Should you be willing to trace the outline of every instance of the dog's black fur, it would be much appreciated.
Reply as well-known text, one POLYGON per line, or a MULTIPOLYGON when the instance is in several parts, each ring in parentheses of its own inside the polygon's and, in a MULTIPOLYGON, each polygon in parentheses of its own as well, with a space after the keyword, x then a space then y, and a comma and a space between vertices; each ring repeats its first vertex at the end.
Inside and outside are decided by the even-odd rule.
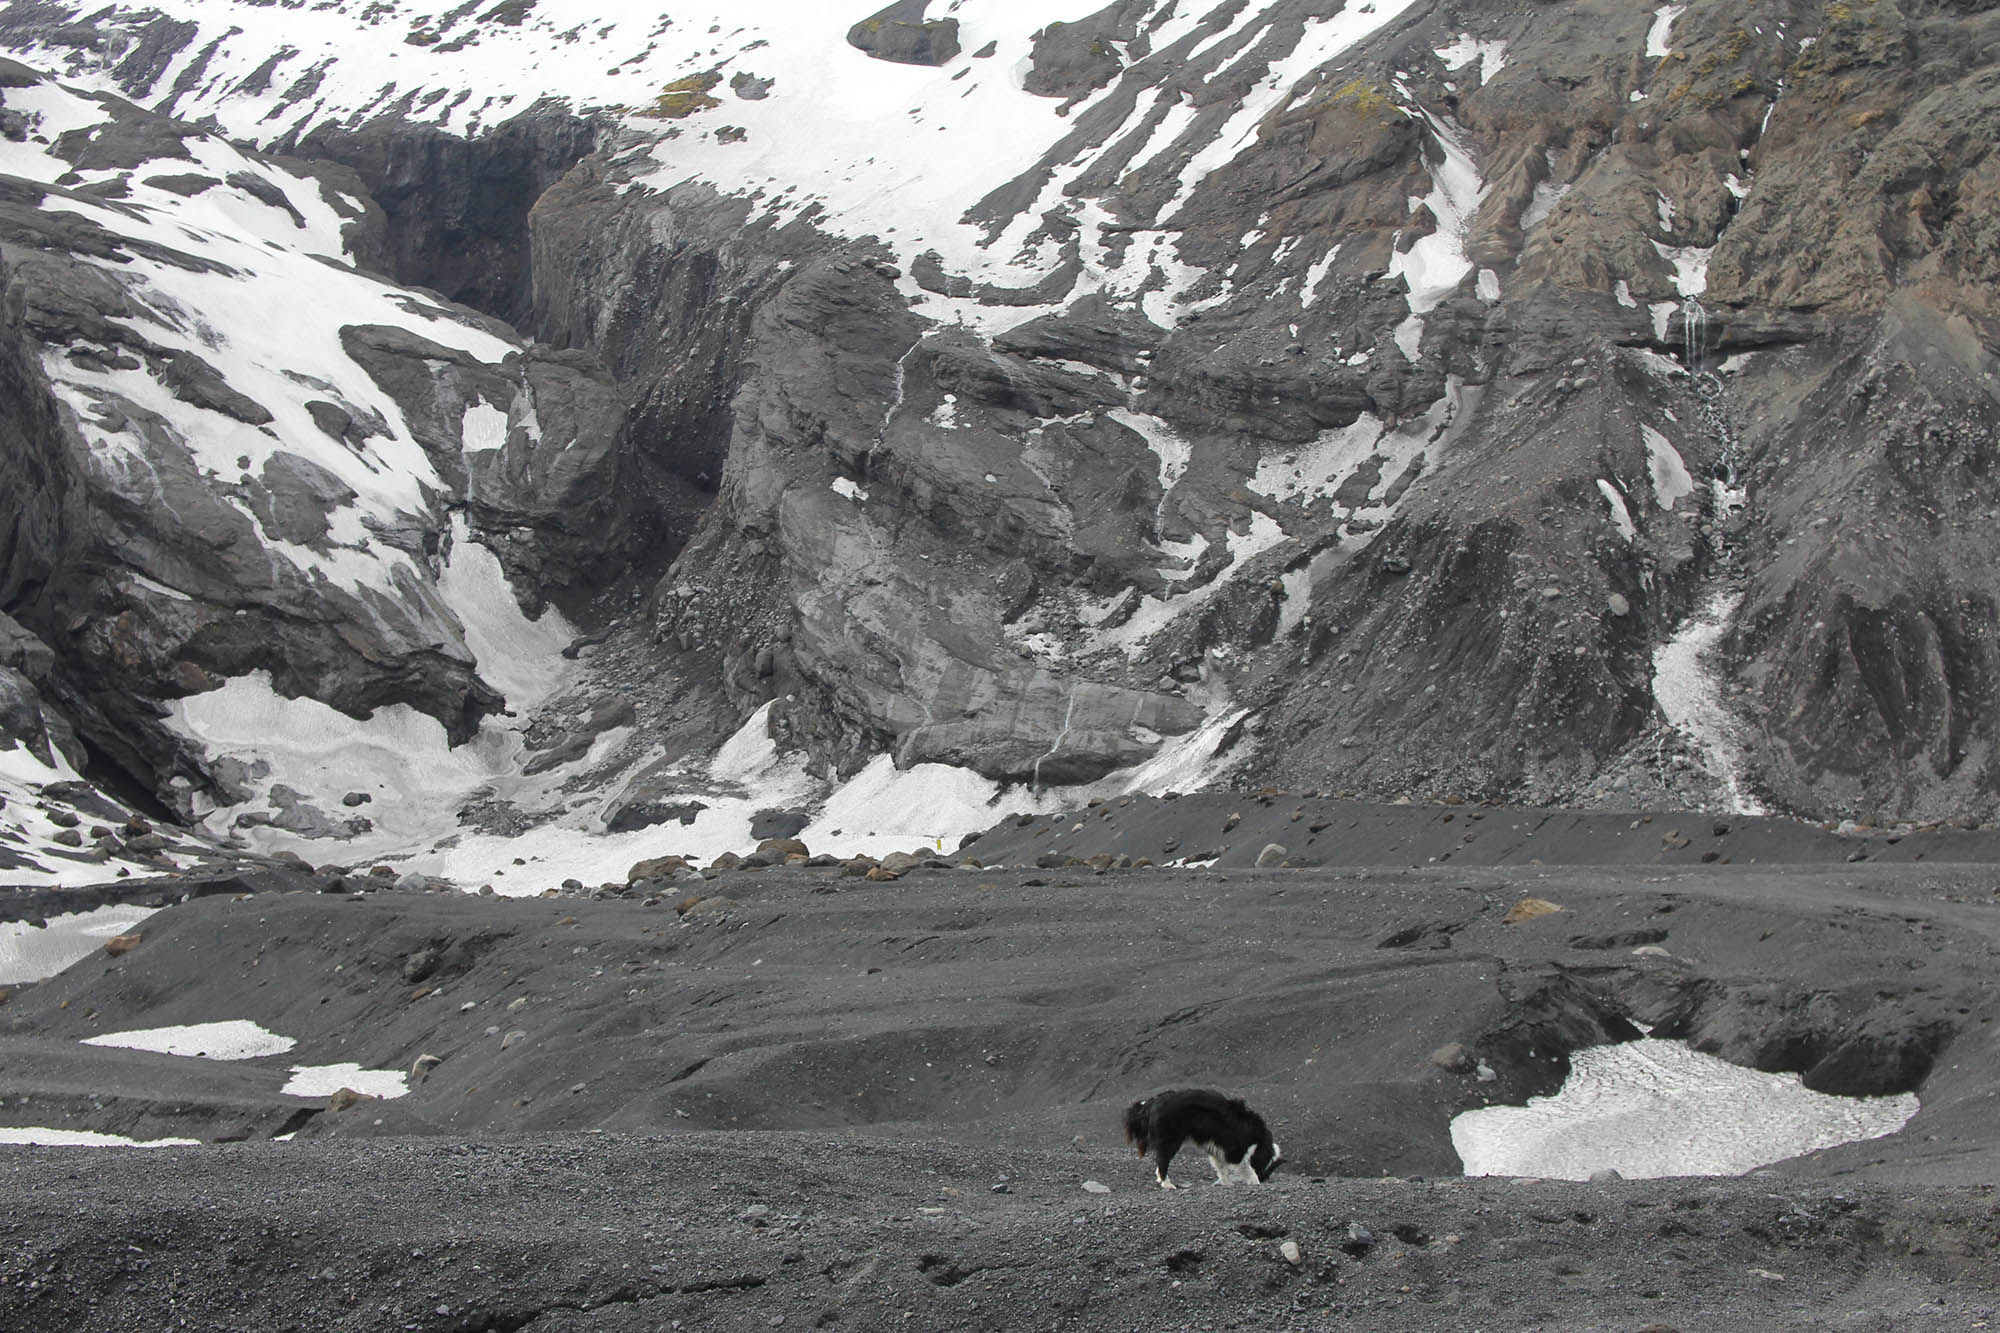
POLYGON ((1156 1175, 1161 1188, 1176 1188, 1169 1175, 1169 1166, 1183 1144, 1191 1142, 1208 1156, 1220 1184, 1234 1177, 1249 1184, 1251 1171, 1256 1182, 1266 1181, 1281 1160, 1281 1152, 1264 1120, 1241 1100, 1208 1089, 1174 1089, 1132 1103, 1123 1114, 1124 1134, 1142 1158, 1150 1152, 1155 1157, 1156 1175))

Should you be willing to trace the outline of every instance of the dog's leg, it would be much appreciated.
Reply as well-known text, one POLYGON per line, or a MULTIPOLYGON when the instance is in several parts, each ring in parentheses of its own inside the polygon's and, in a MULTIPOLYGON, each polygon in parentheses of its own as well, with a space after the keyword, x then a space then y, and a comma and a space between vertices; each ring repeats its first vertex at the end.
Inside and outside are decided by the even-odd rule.
POLYGON ((1176 1136, 1161 1139, 1156 1148, 1156 1177, 1162 1190, 1178 1188, 1170 1179, 1169 1171, 1170 1165, 1183 1143, 1183 1138, 1176 1136))
POLYGON ((1204 1151, 1215 1173, 1217 1185, 1231 1183, 1235 1173, 1221 1149, 1213 1145, 1204 1146, 1204 1151))

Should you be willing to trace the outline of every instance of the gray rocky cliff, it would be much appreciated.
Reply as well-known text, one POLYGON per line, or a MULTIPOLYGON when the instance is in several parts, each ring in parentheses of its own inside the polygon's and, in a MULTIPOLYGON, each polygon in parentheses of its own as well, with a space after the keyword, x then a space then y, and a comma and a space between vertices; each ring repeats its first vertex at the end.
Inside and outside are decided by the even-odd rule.
MULTIPOLYGON (((1065 117, 1042 159, 989 185, 968 214, 985 252, 925 242, 921 222, 860 233, 817 204, 785 208, 786 183, 674 173, 746 135, 730 118, 788 96, 748 47, 636 117, 539 109, 462 138, 428 125, 409 87, 349 125, 311 121, 312 90, 287 99, 283 146, 354 195, 357 254, 481 309, 518 351, 504 366, 356 324, 347 350, 403 412, 443 482, 436 506, 397 537, 429 559, 452 511, 497 550, 523 605, 562 604, 665 696, 721 691, 736 719, 768 703, 772 735, 822 773, 849 774, 878 753, 1035 785, 1094 781, 1207 737, 1206 772, 1356 793, 1618 803, 1663 798, 1871 819, 1931 819, 1994 808, 1993 417, 1993 156, 2000 21, 1979 7, 1918 1, 1408 5, 1343 46, 1326 35, 1368 17, 1330 0, 1279 0, 1189 16, 1120 3, 1035 33, 1020 82, 1065 117), (482 402, 507 416, 493 448, 467 452, 462 422, 482 402)), ((306 671, 193 615, 146 606, 142 680, 155 698, 256 667, 351 709, 406 697, 443 716, 487 706, 466 666, 413 629, 363 666, 321 647, 306 671)), ((128 534, 115 561, 230 610, 198 575, 252 521, 310 545, 333 490, 305 469, 266 466, 227 515, 180 501, 176 543, 128 534)), ((860 46, 971 87, 994 68, 971 19, 944 44, 931 5, 856 15, 860 46)), ((138 20, 116 75, 133 95, 193 108, 214 91, 188 75, 208 35, 138 20)), ((101 244, 30 202, 35 257, 10 279, 24 310, 55 304, 34 268, 101 244)), ((0 32, 21 50, 89 52, 55 9, 0 10, 0 32)), ((114 292, 81 315, 22 317, 39 342, 135 348, 89 331, 118 319, 114 292)), ((250 423, 256 402, 187 361, 181 396, 250 423)), ((329 432, 366 440, 367 413, 327 401, 329 432)), ((58 653, 107 660, 122 651, 99 627, 58 653)), ((92 625, 119 619, 98 572, 92 625)), ((110 492, 84 506, 143 526, 110 492)))

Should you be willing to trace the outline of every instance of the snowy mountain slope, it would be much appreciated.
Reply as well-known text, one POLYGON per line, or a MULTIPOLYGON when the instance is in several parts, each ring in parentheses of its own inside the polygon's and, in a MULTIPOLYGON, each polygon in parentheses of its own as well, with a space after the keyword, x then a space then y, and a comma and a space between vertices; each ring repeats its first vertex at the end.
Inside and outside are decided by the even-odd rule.
POLYGON ((65 81, 9 80, 7 170, 26 192, 6 257, 41 388, 76 432, 88 486, 21 488, 41 567, 9 572, 5 606, 62 659, 47 688, 96 752, 223 828, 340 834, 368 818, 367 853, 430 845, 463 814, 478 837, 541 824, 657 841, 696 805, 693 841, 746 837, 759 808, 818 810, 832 780, 966 770, 975 814, 1061 784, 1215 781, 1229 762, 1299 786, 1552 800, 1680 799, 1881 817, 1986 808, 1996 631, 1977 593, 1989 559, 1972 535, 1995 407, 1977 199, 1946 182, 1981 179, 1990 23, 1922 3, 1532 6, 1282 0, 869 4, 414 6, 168 0, 149 6, 0 6, 0 42, 65 81), (350 815, 311 738, 342 730, 339 712, 389 729, 348 738, 399 810, 350 815), (749 785, 712 773, 706 759, 746 719, 768 754, 749 785), (369 267, 486 306, 486 318, 370 276, 369 267), (77 508, 116 516, 109 538, 78 539, 77 508), (175 122, 81 91, 112 88, 175 122))

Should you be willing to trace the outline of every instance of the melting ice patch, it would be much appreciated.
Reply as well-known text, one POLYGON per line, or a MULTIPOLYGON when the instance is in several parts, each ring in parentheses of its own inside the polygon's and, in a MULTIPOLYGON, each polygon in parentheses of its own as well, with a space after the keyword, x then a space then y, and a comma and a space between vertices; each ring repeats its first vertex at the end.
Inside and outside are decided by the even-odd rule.
POLYGON ((1866 1098, 1828 1096, 1805 1090, 1797 1074, 1768 1074, 1736 1066, 1671 1041, 1648 1039, 1574 1052, 1570 1077, 1557 1095, 1531 1099, 1526 1107, 1496 1106, 1464 1113, 1452 1122, 1452 1140, 1468 1176, 1522 1176, 1579 1180, 1608 1168, 1627 1178, 1739 1175, 1768 1164, 1822 1149, 1897 1133, 1920 1109, 1915 1095, 1866 1098))
POLYGON ((286 1053, 296 1046, 296 1040, 275 1034, 248 1020, 229 1020, 208 1023, 111 1033, 85 1039, 82 1044, 226 1061, 239 1061, 286 1053))
MULTIPOLYGON (((0 984, 17 984, 46 980, 101 949, 106 940, 129 932, 158 909, 114 905, 83 912, 50 917, 42 928, 27 922, 0 923, 0 984)), ((95 866, 95 877, 101 879, 107 871, 95 866)), ((17 872, 9 871, 10 880, 17 872)))

